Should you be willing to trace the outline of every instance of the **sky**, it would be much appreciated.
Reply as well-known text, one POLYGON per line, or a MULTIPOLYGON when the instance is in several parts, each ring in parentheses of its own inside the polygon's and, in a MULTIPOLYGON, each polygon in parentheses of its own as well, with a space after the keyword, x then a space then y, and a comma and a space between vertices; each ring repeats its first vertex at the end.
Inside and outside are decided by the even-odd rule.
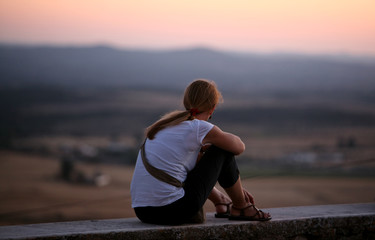
POLYGON ((244 52, 285 52, 319 54, 336 54, 375 55, 375 0, 221 0, 74 0, 0 0, 0 43, 42 45, 107 45, 123 48, 150 49, 169 49, 199 47, 208 47, 220 50, 230 50, 244 52))

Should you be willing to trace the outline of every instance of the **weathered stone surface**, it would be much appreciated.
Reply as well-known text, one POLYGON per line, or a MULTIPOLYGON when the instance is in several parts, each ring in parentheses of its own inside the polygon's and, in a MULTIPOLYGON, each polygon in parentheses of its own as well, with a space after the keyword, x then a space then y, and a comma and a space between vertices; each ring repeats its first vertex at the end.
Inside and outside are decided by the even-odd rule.
POLYGON ((201 224, 174 226, 162 226, 142 223, 135 218, 89 221, 82 221, 24 225, 0 227, 0 239, 75 239, 199 239, 234 239, 238 240, 245 239, 291 239, 295 240, 314 239, 375 239, 375 203, 361 204, 327 205, 317 206, 295 207, 264 209, 272 214, 273 220, 266 222, 253 222, 231 221, 224 219, 215 219, 213 213, 208 213, 206 223, 201 224))

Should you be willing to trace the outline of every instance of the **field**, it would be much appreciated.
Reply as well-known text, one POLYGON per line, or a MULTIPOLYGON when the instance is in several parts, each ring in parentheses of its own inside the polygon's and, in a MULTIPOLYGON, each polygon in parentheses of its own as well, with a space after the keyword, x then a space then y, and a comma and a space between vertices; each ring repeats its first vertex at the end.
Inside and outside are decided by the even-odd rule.
MULTIPOLYGON (((0 172, 1 187, 0 192, 0 224, 5 225, 77 220, 86 220, 135 217, 130 205, 130 199, 129 186, 132 174, 132 168, 124 166, 80 163, 77 168, 89 175, 99 171, 109 176, 111 180, 108 185, 101 187, 85 184, 70 183, 63 181, 59 178, 60 168, 60 163, 58 158, 7 151, 1 151, 0 172)), ((259 177, 244 179, 244 185, 255 197, 257 205, 262 208, 310 205, 373 202, 375 198, 375 178, 331 177, 312 177, 294 176, 277 177, 259 177)), ((206 203, 205 210, 209 212, 215 211, 211 203, 206 203)))

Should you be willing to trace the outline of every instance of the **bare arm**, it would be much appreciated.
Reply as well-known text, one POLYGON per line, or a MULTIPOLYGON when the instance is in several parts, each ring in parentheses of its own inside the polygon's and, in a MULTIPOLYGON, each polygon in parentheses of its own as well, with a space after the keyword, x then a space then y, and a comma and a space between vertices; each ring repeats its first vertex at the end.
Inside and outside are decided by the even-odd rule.
POLYGON ((211 144, 237 155, 241 154, 245 149, 245 145, 239 137, 233 134, 226 132, 222 131, 219 127, 215 126, 209 131, 209 132, 203 140, 203 144, 211 144))

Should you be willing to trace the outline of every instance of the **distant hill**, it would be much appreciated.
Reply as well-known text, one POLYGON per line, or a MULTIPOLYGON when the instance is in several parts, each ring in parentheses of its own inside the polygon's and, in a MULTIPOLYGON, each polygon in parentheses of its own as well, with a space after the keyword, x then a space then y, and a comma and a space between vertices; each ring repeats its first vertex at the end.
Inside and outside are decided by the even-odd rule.
POLYGON ((237 91, 246 91, 257 92, 265 90, 270 91, 333 91, 337 90, 352 91, 369 91, 375 90, 375 60, 371 59, 352 58, 348 56, 339 56, 277 55, 240 54, 215 51, 209 49, 201 48, 167 51, 148 51, 124 50, 101 46, 91 47, 43 47, 11 46, 1 45, 0 50, 0 85, 20 86, 41 84, 82 87, 137 87, 182 89, 192 80, 198 78, 206 78, 215 80, 222 89, 237 91))

